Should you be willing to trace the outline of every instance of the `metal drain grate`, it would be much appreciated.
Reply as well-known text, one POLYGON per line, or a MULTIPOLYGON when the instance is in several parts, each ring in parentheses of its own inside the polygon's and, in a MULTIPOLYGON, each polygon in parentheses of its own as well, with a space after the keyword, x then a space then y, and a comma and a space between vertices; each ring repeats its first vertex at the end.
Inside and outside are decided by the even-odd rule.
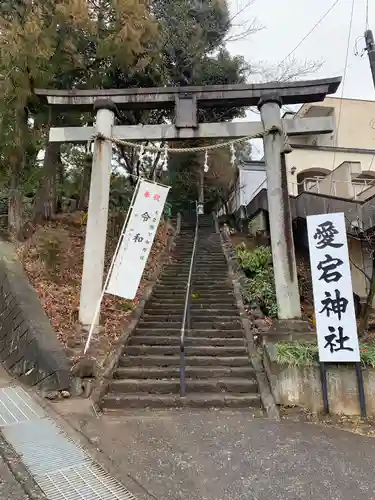
POLYGON ((25 422, 15 426, 4 427, 3 433, 6 440, 10 443, 21 457, 24 463, 33 475, 40 475, 50 473, 60 469, 76 466, 89 459, 82 449, 72 442, 52 420, 47 418, 34 421, 25 422))
POLYGON ((0 389, 0 427, 13 425, 22 422, 40 419, 46 416, 42 408, 34 402, 26 392, 21 387, 8 387, 0 389))
POLYGON ((0 426, 5 438, 21 458, 23 462, 49 500, 137 500, 131 493, 92 460, 79 445, 74 442, 50 419, 39 405, 35 403, 21 387, 7 387, 0 390, 0 426))
POLYGON ((83 464, 76 468, 72 468, 59 471, 52 474, 48 474, 38 479, 40 486, 49 500, 55 500, 136 500, 134 496, 129 492, 119 483, 112 478, 104 471, 94 464, 83 464))

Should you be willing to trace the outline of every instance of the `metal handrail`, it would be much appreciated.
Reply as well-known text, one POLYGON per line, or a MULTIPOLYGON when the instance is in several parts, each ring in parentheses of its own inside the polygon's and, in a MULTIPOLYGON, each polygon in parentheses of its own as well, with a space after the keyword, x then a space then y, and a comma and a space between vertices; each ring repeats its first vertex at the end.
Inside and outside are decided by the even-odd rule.
POLYGON ((199 220, 198 207, 196 204, 196 218, 195 233, 192 254, 190 264, 186 293, 183 317, 181 330, 180 337, 180 396, 184 397, 186 393, 185 374, 185 334, 186 330, 190 331, 191 325, 190 308, 191 296, 191 292, 192 278, 195 264, 195 260, 198 237, 199 220))

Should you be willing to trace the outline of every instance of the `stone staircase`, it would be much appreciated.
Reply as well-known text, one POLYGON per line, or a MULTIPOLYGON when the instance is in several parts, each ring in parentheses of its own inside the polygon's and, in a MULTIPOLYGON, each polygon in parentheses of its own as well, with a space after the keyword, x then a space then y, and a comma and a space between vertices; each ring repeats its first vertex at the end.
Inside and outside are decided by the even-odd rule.
POLYGON ((260 399, 255 374, 248 355, 243 331, 233 293, 232 283, 228 276, 228 268, 220 243, 220 237, 215 231, 212 217, 201 216, 193 284, 191 317, 192 329, 186 336, 185 344, 186 360, 186 398, 179 397, 180 333, 184 307, 186 288, 194 237, 194 222, 183 224, 173 254, 173 262, 166 266, 144 310, 144 314, 126 346, 107 393, 102 402, 103 409, 109 410, 142 407, 162 408, 180 406, 203 407, 260 407, 260 399))

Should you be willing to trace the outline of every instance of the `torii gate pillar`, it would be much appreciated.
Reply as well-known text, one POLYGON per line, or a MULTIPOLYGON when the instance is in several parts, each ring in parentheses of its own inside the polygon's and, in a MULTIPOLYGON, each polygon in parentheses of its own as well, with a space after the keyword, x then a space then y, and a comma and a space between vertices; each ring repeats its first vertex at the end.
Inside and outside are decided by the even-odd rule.
MULTIPOLYGON (((279 131, 263 137, 267 182, 268 211, 269 215, 274 274, 279 319, 292 319, 301 317, 300 299, 293 238, 292 222, 287 184, 287 174, 285 166, 284 136, 279 131)), ((263 97, 258 104, 264 129, 269 129, 274 125, 278 130, 283 131, 280 113, 281 103, 279 97, 263 97)))
MULTIPOLYGON (((84 256, 82 280, 80 299, 79 320, 83 326, 90 327, 94 317, 99 298, 102 293, 108 214, 110 187, 112 151, 112 142, 95 139, 91 178, 84 256)), ((99 99, 94 104, 94 111, 96 111, 96 131, 106 136, 111 136, 113 127, 116 107, 110 99, 99 99)), ((99 313, 95 319, 96 327, 99 323, 99 313)))

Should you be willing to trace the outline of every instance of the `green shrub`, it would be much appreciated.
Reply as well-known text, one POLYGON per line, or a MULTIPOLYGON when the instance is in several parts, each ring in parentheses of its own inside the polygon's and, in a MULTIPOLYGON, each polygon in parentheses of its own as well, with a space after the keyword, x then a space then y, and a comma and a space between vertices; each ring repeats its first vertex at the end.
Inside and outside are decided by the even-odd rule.
MULTIPOLYGON (((318 348, 316 344, 311 343, 307 344, 303 344, 296 342, 280 342, 275 344, 277 355, 277 362, 282 365, 293 366, 311 366, 318 363, 318 348)), ((365 344, 360 346, 360 355, 361 363, 365 366, 369 366, 375 369, 375 345, 369 345, 365 344)))
POLYGON ((269 248, 264 246, 260 246, 256 248, 251 250, 247 249, 245 245, 243 244, 238 246, 236 250, 238 261, 241 267, 247 276, 250 277, 253 275, 265 270, 272 266, 272 254, 269 248))
POLYGON ((311 366, 318 362, 318 349, 316 344, 301 344, 297 342, 282 342, 275 344, 277 352, 277 362, 282 365, 293 366, 311 366))
POLYGON ((272 317, 277 317, 278 311, 273 272, 273 268, 267 268, 269 269, 262 270, 256 273, 253 277, 248 279, 247 286, 248 298, 257 303, 265 315, 272 317))
POLYGON ((362 364, 375 368, 375 345, 367 344, 362 344, 364 345, 360 345, 360 355, 362 364))
POLYGON ((239 264, 247 277, 247 288, 245 298, 248 302, 255 301, 262 310, 265 315, 272 317, 277 317, 278 312, 273 272, 272 261, 272 254, 270 248, 264 246, 260 246, 251 250, 247 249, 245 245, 243 244, 237 247, 236 251, 239 264))

